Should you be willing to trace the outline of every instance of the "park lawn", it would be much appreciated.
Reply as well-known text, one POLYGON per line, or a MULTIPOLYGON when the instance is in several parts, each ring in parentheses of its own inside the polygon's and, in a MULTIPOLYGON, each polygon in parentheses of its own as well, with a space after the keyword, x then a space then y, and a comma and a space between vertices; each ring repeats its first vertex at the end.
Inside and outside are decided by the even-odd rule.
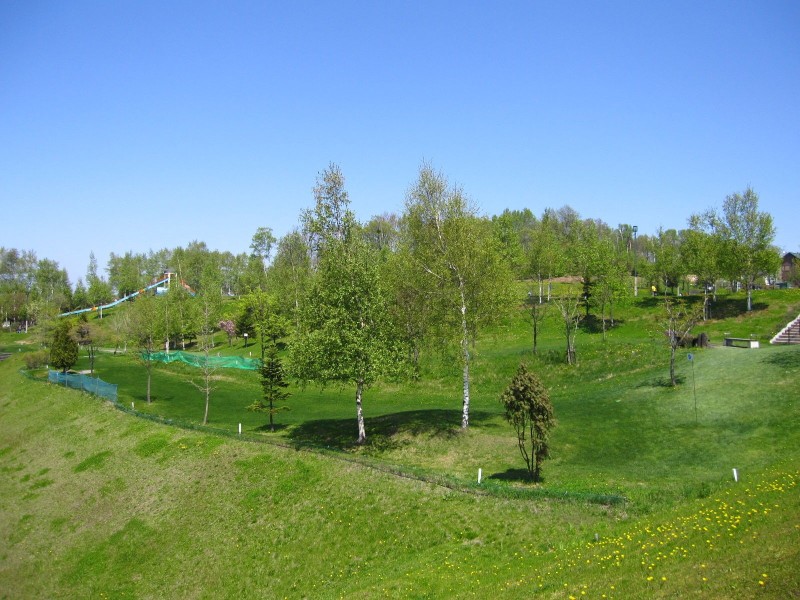
MULTIPOLYGON (((797 428, 788 416, 798 414, 793 397, 798 391, 796 348, 766 346, 755 352, 722 347, 716 329, 731 327, 731 321, 710 321, 697 328, 711 332, 713 348, 693 350, 693 362, 686 360, 690 350, 678 351, 678 388, 667 386, 668 350, 653 332, 660 299, 642 298, 638 305, 617 307, 617 326, 605 334, 581 332, 577 340, 579 367, 562 364, 563 344, 555 314, 550 314, 535 357, 531 352, 530 324, 518 316, 489 331, 475 348, 470 431, 460 432, 460 371, 448 358, 430 357, 422 366, 422 380, 379 384, 366 392, 364 403, 369 444, 362 448, 355 447, 354 390, 339 386, 292 388, 287 411, 276 415, 277 432, 265 431, 267 416, 246 409, 261 392, 257 372, 222 369, 211 402, 210 427, 229 433, 238 431, 239 422, 248 437, 293 445, 339 451, 396 469, 413 468, 416 473, 466 483, 476 481, 479 468, 483 477, 502 486, 520 483, 522 464, 511 429, 503 419, 498 397, 521 361, 526 361, 550 389, 559 425, 554 431, 552 457, 544 466, 544 486, 556 493, 623 495, 632 502, 632 510, 649 511, 656 503, 672 503, 706 495, 725 481, 732 469, 762 469, 776 456, 800 446, 797 428)), ((97 365, 100 377, 119 383, 121 404, 135 403, 137 411, 195 425, 202 419, 203 397, 188 381, 201 377, 197 369, 177 363, 154 368, 153 404, 145 405, 142 366, 126 357, 105 355, 97 365)), ((743 327, 764 322, 764 313, 777 320, 798 297, 779 290, 774 306, 756 302, 754 309, 743 327)))
MULTIPOLYGON (((38 597, 361 598, 386 597, 552 597, 790 597, 800 594, 800 521, 799 347, 723 348, 679 352, 679 387, 666 386, 667 353, 651 330, 659 306, 649 301, 618 309, 618 325, 605 336, 583 331, 578 337, 578 368, 557 363, 564 346, 554 320, 549 322, 536 357, 531 354, 528 324, 513 318, 481 337, 475 351, 471 429, 461 433, 459 372, 448 360, 429 359, 420 382, 376 384, 365 397, 369 444, 356 448, 352 389, 292 388, 291 411, 278 415, 279 431, 264 432, 265 415, 245 410, 259 390, 256 373, 224 370, 211 401, 211 428, 199 431, 203 398, 187 381, 200 375, 192 368, 175 364, 156 368, 153 405, 145 405, 143 368, 129 357, 103 353, 96 366, 99 376, 120 385, 121 408, 132 402, 143 417, 173 419, 173 427, 134 416, 94 397, 27 379, 20 374, 23 351, 0 365, 0 598, 38 597), (550 388, 558 420, 541 487, 523 484, 513 431, 503 421, 497 397, 522 359, 530 364, 550 388), (234 432, 240 421, 246 431, 240 440, 234 432)), ((718 331, 773 328, 792 311, 798 296, 787 294, 759 304, 753 314, 704 324, 718 345, 718 331)), ((13 349, 19 340, 3 336, 2 344, 13 349)))
MULTIPOLYGON (((601 505, 573 500, 527 499, 470 493, 393 475, 329 455, 253 443, 136 419, 91 396, 27 380, 8 361, 0 367, 0 483, 2 487, 0 531, 0 593, 5 597, 128 597, 264 598, 487 597, 527 598, 534 592, 550 598, 605 597, 785 597, 798 593, 798 463, 796 454, 774 458, 770 467, 742 469, 741 482, 722 481, 705 496, 640 514, 625 505, 601 505)), ((793 370, 794 360, 782 359, 793 370)))

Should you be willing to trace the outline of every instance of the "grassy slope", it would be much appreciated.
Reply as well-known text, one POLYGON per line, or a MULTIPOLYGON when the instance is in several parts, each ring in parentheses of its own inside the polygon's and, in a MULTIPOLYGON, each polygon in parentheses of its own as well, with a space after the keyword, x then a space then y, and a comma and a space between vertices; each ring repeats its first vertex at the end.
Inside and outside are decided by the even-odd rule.
MULTIPOLYGON (((536 589, 546 597, 699 597, 784 597, 800 593, 800 577, 794 568, 800 559, 799 439, 800 351, 796 348, 763 348, 760 352, 716 348, 696 355, 698 421, 695 425, 690 369, 681 368, 687 383, 674 391, 660 385, 664 367, 630 368, 649 347, 637 341, 631 320, 614 332, 616 356, 584 338, 581 374, 546 368, 559 419, 553 459, 545 465, 546 485, 556 489, 622 491, 632 499, 629 505, 615 508, 569 502, 517 500, 463 493, 389 475, 340 459, 171 428, 133 418, 87 396, 25 380, 17 373, 18 357, 0 366, 0 597, 402 597, 485 596, 528 597, 536 589), (731 466, 740 468, 742 482, 735 486, 729 477, 731 466), (593 367, 592 352, 604 355, 605 368, 593 367)), ((467 479, 481 466, 488 475, 511 475, 520 462, 508 428, 497 418, 496 394, 522 355, 523 342, 513 332, 484 341, 480 359, 498 367, 477 369, 474 428, 464 436, 429 420, 449 413, 452 378, 400 392, 392 387, 374 390, 371 427, 379 441, 366 453, 385 462, 415 465, 467 479)), ((351 424, 349 393, 341 394, 341 407, 328 395, 317 416, 317 434, 344 433, 351 424)), ((296 407, 291 419, 299 423, 302 412, 296 407)), ((179 371, 165 375, 185 381, 179 371)))

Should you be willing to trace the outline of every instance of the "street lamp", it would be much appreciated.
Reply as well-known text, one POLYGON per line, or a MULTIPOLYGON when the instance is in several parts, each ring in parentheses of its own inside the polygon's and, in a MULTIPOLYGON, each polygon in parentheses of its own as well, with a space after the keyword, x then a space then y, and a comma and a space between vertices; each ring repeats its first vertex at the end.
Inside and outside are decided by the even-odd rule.
POLYGON ((245 347, 247 347, 248 338, 248 334, 246 331, 243 335, 245 343, 245 347))
POLYGON ((633 254, 634 252, 634 296, 637 297, 638 295, 638 281, 637 264, 636 241, 638 226, 634 225, 632 229, 634 237, 633 254))

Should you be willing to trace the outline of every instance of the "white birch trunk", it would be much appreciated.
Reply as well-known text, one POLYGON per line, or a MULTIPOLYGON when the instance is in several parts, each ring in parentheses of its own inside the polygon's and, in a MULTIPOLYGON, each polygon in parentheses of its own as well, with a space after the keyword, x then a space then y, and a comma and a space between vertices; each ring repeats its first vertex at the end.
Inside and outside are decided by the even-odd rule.
POLYGON ((469 378, 469 360, 470 360, 467 322, 466 315, 466 304, 463 279, 459 278, 459 282, 461 301, 462 340, 463 379, 463 396, 462 419, 462 429, 467 429, 469 425, 470 383, 469 378))
POLYGON ((366 435, 363 415, 362 404, 363 380, 359 380, 357 383, 356 398, 356 405, 358 429, 358 435, 357 444, 363 444, 366 440, 366 435))

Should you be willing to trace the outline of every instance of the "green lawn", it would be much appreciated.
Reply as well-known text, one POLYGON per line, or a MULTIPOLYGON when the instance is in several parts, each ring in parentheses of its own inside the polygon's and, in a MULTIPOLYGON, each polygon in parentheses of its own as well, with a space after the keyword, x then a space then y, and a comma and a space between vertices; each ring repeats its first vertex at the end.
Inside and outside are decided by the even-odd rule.
MULTIPOLYGON (((800 477, 800 347, 763 347, 755 351, 717 346, 694 352, 694 368, 681 351, 678 388, 666 387, 667 351, 651 333, 656 306, 643 299, 638 306, 619 308, 620 324, 607 335, 584 332, 578 335, 578 368, 554 362, 564 349, 555 321, 548 323, 538 356, 531 355, 528 327, 520 318, 482 336, 476 349, 471 429, 461 433, 459 373, 447 360, 429 359, 420 382, 376 385, 365 397, 369 445, 356 449, 353 390, 292 389, 291 411, 279 414, 280 431, 264 433, 265 416, 244 410, 259 391, 256 373, 225 370, 211 400, 211 425, 227 435, 161 424, 124 412, 99 399, 22 377, 19 337, 3 333, 0 345, 14 354, 0 365, 0 598, 172 597, 217 598, 529 597, 536 592, 545 598, 792 597, 800 594, 800 495, 796 486, 800 477), (518 479, 522 464, 511 428, 503 422, 497 398, 521 359, 529 363, 551 390, 558 422, 542 487, 534 488, 518 479), (246 431, 242 440, 234 433, 240 421, 246 431), (475 481, 479 467, 485 479, 479 487, 475 481), (597 501, 622 495, 626 502, 597 501)), ((96 367, 102 379, 120 384, 120 403, 194 427, 202 418, 202 398, 187 380, 200 374, 184 365, 158 367, 152 405, 145 406, 143 369, 129 358, 104 352, 96 367)), ((756 312, 707 323, 703 328, 718 345, 722 334, 771 336, 800 299, 792 290, 756 295, 756 312)), ((741 298, 720 299, 720 310, 741 298)))

